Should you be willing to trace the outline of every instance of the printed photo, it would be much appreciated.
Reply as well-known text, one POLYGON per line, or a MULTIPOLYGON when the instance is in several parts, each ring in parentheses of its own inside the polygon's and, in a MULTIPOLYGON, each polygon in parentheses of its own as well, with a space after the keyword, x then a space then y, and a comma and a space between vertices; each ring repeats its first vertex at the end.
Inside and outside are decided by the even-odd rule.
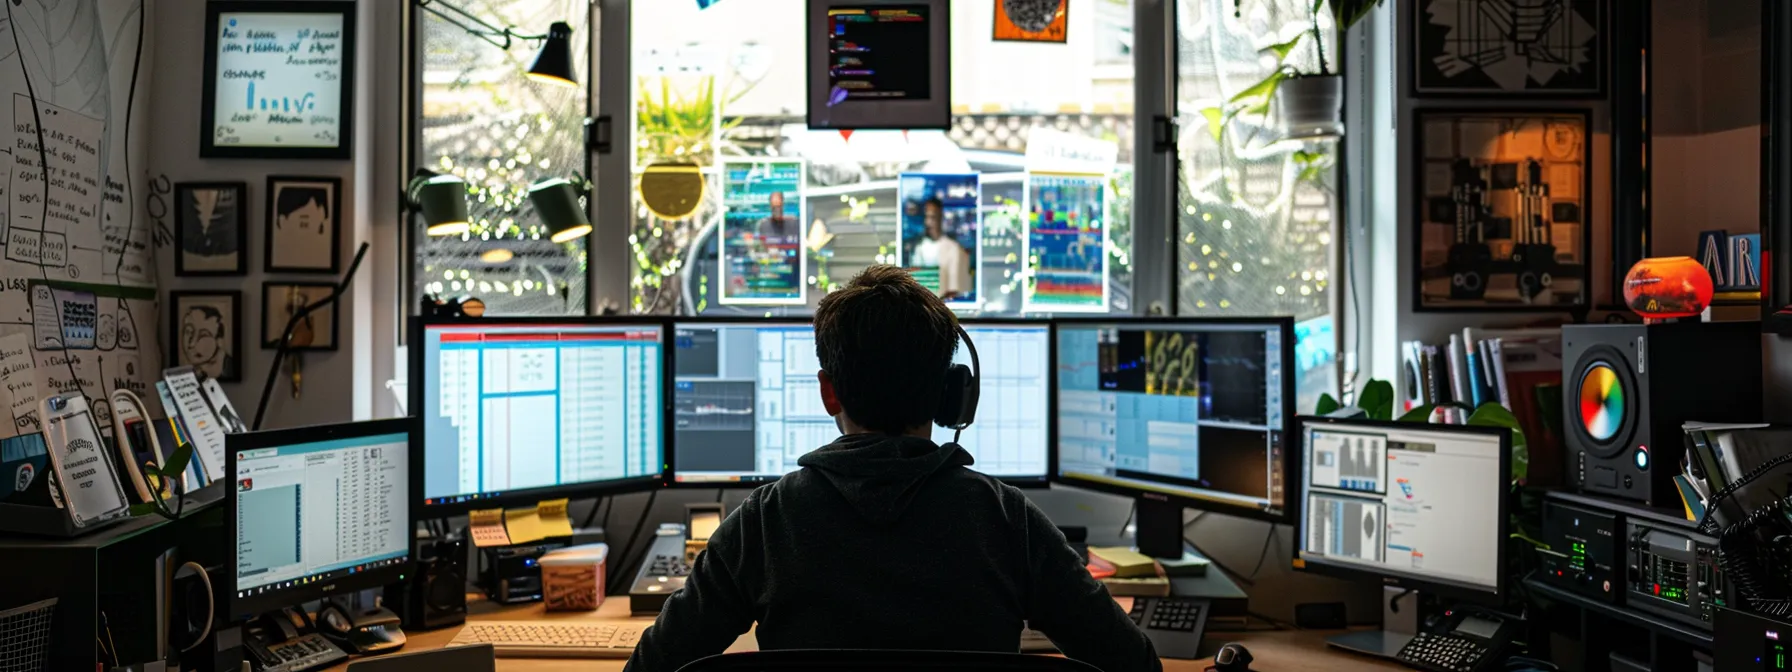
POLYGON ((920 282, 950 304, 975 305, 978 300, 978 272, 981 266, 980 176, 975 174, 904 174, 899 178, 900 238, 898 249, 898 264, 909 271, 920 282))
POLYGON ((798 160, 726 161, 723 171, 723 196, 724 216, 720 233, 722 278, 720 302, 724 304, 764 305, 799 305, 805 302, 807 251, 804 246, 805 215, 802 196, 805 182, 805 164, 798 160))

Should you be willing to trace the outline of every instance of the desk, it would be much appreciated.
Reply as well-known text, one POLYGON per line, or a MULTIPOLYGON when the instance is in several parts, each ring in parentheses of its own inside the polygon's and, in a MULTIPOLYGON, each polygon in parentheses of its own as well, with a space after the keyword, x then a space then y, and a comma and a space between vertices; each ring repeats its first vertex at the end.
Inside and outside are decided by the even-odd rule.
MULTIPOLYGON (((1228 641, 1244 643, 1256 660, 1252 668, 1261 672, 1360 672, 1407 669, 1390 663, 1329 649, 1322 640, 1334 632, 1308 631, 1256 631, 1239 633, 1209 633, 1207 641, 1214 648, 1228 641)), ((630 621, 626 596, 608 599, 597 612, 547 613, 539 603, 514 606, 501 606, 469 596, 469 620, 568 620, 584 622, 630 621)), ((499 658, 497 667, 500 672, 620 672, 625 661, 620 659, 537 659, 499 658)), ((460 626, 455 626, 433 631, 408 633, 408 641, 402 652, 415 652, 443 647, 453 639, 460 626)), ((1201 672, 1212 660, 1190 661, 1164 659, 1164 672, 1201 672)), ((750 630, 729 648, 730 652, 757 650, 754 633, 750 630)), ((343 670, 346 665, 329 668, 331 672, 343 670)))

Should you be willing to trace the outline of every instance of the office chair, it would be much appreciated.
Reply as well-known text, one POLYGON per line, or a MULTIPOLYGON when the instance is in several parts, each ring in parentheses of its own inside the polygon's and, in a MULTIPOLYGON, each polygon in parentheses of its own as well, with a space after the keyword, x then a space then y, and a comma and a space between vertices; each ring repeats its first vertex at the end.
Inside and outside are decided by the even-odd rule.
POLYGON ((681 668, 679 672, 893 672, 901 670, 925 670, 932 672, 1100 672, 1097 668, 1082 662, 1060 657, 1004 653, 868 649, 864 650, 791 650, 748 652, 715 655, 694 661, 681 668))

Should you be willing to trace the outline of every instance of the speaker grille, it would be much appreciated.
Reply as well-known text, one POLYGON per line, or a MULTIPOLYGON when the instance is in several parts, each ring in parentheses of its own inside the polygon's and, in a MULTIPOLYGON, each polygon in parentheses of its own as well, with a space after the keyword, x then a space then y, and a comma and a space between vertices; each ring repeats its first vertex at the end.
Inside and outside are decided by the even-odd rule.
POLYGON ((1579 419, 1588 436, 1600 443, 1608 442, 1618 435, 1623 426, 1628 407, 1625 387, 1616 370, 1608 363, 1601 361, 1586 368, 1582 374, 1579 384, 1579 419))

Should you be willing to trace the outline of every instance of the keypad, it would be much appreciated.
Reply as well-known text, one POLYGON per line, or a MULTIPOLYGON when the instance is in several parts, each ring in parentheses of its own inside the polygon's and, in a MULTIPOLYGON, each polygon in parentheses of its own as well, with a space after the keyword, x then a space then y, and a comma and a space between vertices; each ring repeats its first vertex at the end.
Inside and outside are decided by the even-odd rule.
MULTIPOLYGON (((1152 629, 1188 632, 1194 631, 1198 625, 1203 605, 1200 600, 1182 600, 1171 598, 1159 598, 1150 613, 1145 627, 1152 629)), ((1136 610, 1143 601, 1134 601, 1136 610)))
POLYGON ((1416 636, 1403 647, 1398 657, 1401 661, 1423 669, 1441 672, 1469 672, 1474 669, 1486 652, 1483 643, 1465 637, 1425 633, 1416 636))

